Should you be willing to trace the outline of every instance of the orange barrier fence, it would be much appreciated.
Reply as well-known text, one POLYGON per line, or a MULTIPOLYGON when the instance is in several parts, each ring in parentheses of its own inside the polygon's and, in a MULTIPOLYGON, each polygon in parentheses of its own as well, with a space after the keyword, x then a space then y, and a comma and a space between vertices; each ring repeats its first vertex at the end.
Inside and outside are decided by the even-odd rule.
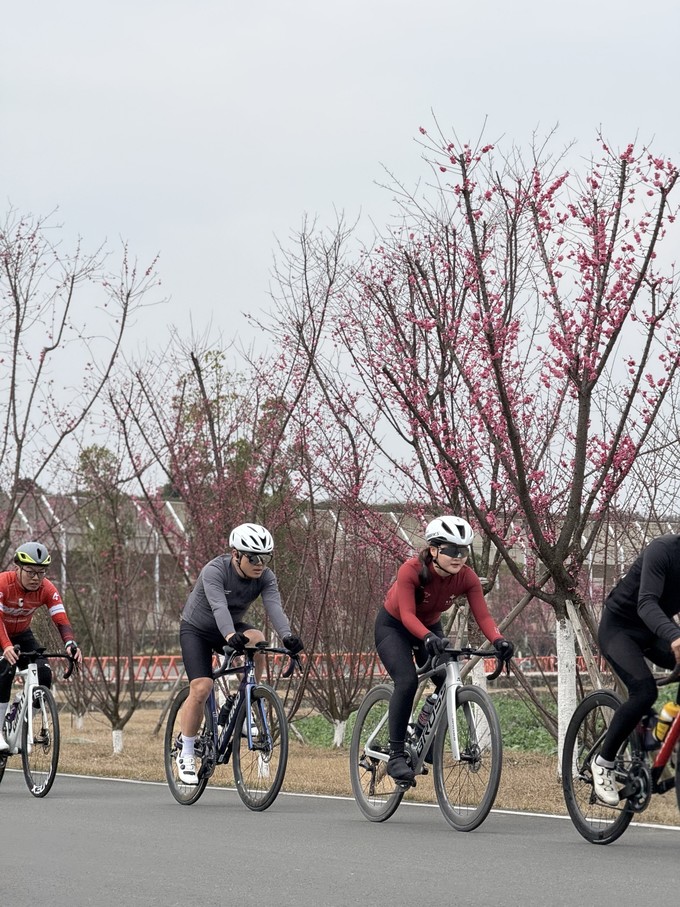
MULTIPOLYGON (((313 661, 312 671, 315 676, 326 676, 330 673, 339 673, 348 674, 360 666, 362 671, 369 672, 373 666, 377 675, 385 674, 382 664, 378 661, 375 651, 366 653, 339 653, 307 655, 303 653, 303 659, 313 661)), ((183 662, 180 655, 163 655, 145 656, 133 656, 132 665, 134 681, 149 683, 173 683, 184 674, 183 662)), ((118 670, 123 676, 129 676, 129 661, 127 657, 119 659, 107 656, 99 659, 88 657, 84 658, 83 670, 90 679, 114 680, 118 670)), ((557 673, 557 656, 542 656, 540 657, 520 657, 512 660, 527 675, 547 674, 552 675, 557 673)), ((587 670, 584 659, 579 655, 576 659, 577 672, 583 673, 587 670)), ((487 674, 495 668, 495 659, 489 658, 484 661, 487 674)), ((275 665, 280 664, 286 657, 277 655, 270 657, 275 665)))

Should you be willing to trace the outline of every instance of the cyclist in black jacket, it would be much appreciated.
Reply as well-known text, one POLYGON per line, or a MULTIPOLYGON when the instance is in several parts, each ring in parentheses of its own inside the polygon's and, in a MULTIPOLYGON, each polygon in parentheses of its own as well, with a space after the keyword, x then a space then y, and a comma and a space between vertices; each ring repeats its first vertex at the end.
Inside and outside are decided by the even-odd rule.
POLYGON ((667 534, 652 541, 643 551, 606 599, 597 636, 601 652, 628 689, 629 698, 616 711, 593 767, 595 793, 602 802, 615 807, 619 801, 613 770, 617 751, 642 718, 650 712, 659 692, 646 659, 663 668, 672 669, 680 660, 680 626, 672 618, 680 612, 680 534, 667 534))

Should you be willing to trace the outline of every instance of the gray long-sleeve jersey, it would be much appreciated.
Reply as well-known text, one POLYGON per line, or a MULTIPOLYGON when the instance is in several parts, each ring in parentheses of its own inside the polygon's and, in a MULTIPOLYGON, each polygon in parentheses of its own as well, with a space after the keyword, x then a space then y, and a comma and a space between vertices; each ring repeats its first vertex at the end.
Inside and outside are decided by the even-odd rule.
POLYGON ((291 634, 290 624, 283 610, 276 577, 271 569, 266 568, 258 579, 248 579, 240 576, 228 555, 219 555, 203 567, 182 611, 181 619, 201 630, 214 631, 215 625, 225 638, 235 632, 234 622, 243 620, 251 604, 260 596, 267 614, 280 638, 291 634))

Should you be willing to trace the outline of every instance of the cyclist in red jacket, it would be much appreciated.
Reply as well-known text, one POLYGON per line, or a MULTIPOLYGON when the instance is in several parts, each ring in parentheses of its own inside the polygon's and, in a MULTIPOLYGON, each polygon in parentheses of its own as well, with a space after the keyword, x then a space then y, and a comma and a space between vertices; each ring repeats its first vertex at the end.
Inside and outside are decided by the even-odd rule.
MULTIPOLYGON (((67 650, 81 663, 82 656, 77 644, 60 595, 56 588, 45 576, 52 559, 47 548, 39 542, 32 541, 22 545, 16 551, 14 557, 15 569, 0 573, 0 647, 3 656, 0 660, 0 753, 9 749, 1 731, 8 706, 12 682, 20 657, 14 649, 16 644, 24 651, 32 651, 40 646, 30 628, 33 616, 40 607, 46 607, 65 644, 67 650)), ((40 685, 51 687, 52 674, 47 659, 38 658, 36 661, 40 685)))
POLYGON ((456 596, 465 595, 479 627, 505 662, 511 658, 514 650, 513 644, 504 638, 490 615, 477 574, 465 563, 475 534, 467 521, 455 516, 444 516, 435 519, 426 526, 425 536, 429 546, 401 566, 376 619, 375 638, 378 654, 394 683, 394 689, 389 708, 390 757, 387 766, 387 773, 397 781, 413 781, 414 773, 406 758, 405 739, 418 682, 414 659, 420 666, 431 656, 441 653, 450 641, 444 637, 441 616, 456 596))

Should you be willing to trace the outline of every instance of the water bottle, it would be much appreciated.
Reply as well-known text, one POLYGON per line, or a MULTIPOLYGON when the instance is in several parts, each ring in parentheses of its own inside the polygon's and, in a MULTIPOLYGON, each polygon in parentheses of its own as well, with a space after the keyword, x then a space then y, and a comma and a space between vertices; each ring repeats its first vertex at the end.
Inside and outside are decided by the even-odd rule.
POLYGON ((654 731, 655 737, 662 743, 670 727, 677 714, 680 713, 680 705, 672 702, 667 702, 663 707, 659 715, 654 731))
POLYGON ((437 698, 437 694, 432 692, 426 699, 421 711, 418 716, 415 728, 417 735, 420 736, 427 725, 429 718, 433 711, 437 698))

